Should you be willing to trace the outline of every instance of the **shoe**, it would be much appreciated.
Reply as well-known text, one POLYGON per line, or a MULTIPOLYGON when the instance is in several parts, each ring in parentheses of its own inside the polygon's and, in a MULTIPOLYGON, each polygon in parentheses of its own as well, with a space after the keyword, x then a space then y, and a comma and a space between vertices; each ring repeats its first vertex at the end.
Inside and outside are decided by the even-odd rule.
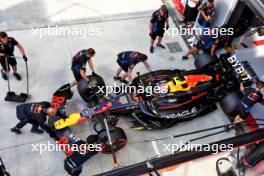
POLYGON ((124 80, 119 80, 122 82, 120 83, 128 84, 128 81, 124 80))
POLYGON ((39 134, 43 134, 45 132, 43 130, 37 129, 32 128, 31 131, 33 133, 39 134))
POLYGON ((118 76, 117 75, 117 78, 115 75, 114 80, 120 80, 122 78, 118 76))
POLYGON ((150 48, 150 53, 153 53, 154 51, 154 47, 152 45, 150 48))
POLYGON ((15 127, 13 128, 10 129, 10 130, 15 133, 17 134, 21 134, 21 132, 19 128, 15 127))
POLYGON ((161 44, 157 44, 157 48, 158 47, 165 49, 167 48, 165 46, 161 44))
POLYGON ((21 76, 17 73, 13 73, 13 74, 18 81, 22 80, 21 79, 21 76))
POLYGON ((192 35, 191 37, 187 39, 188 43, 194 43, 195 39, 194 35, 193 37, 192 35))
POLYGON ((3 70, 1 70, 2 78, 5 80, 9 79, 8 78, 6 72, 5 74, 3 70))
POLYGON ((182 58, 183 60, 187 60, 188 58, 188 56, 183 56, 182 58))

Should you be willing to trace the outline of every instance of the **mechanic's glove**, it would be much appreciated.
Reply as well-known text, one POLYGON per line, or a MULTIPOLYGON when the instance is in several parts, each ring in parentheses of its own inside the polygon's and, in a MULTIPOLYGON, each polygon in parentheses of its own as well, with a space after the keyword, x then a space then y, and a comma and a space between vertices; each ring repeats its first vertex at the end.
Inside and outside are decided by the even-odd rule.
POLYGON ((169 25, 167 25, 166 28, 167 31, 169 29, 169 25))
POLYGON ((94 76, 98 76, 99 75, 94 72, 92 72, 93 77, 94 76))
POLYGON ((25 62, 29 60, 28 59, 25 54, 24 56, 23 54, 23 58, 25 62))

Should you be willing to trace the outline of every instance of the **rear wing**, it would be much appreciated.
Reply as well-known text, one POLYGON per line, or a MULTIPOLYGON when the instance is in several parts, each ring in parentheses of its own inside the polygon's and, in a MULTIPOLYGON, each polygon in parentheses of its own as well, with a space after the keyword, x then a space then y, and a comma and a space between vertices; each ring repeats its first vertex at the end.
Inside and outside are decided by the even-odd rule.
POLYGON ((225 70, 229 71, 232 70, 232 72, 234 75, 239 81, 240 82, 244 83, 246 86, 250 86, 254 83, 260 80, 258 76, 248 61, 244 61, 240 62, 239 59, 240 58, 237 58, 235 54, 227 53, 225 54, 221 54, 219 58, 225 70))

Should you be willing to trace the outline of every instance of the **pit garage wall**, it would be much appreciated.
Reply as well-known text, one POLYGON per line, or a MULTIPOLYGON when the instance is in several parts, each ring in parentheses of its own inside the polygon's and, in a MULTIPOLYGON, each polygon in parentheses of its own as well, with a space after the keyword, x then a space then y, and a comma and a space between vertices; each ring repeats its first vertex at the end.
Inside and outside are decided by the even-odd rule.
POLYGON ((264 0, 244 0, 244 1, 253 12, 255 12, 255 14, 259 17, 263 24, 264 22, 264 0))
MULTIPOLYGON (((216 9, 215 13, 215 17, 214 17, 212 25, 215 26, 219 27, 224 24, 227 23, 235 8, 237 3, 238 3, 238 0, 215 0, 215 7, 216 9)), ((205 2, 207 1, 205 0, 204 0, 205 2)))

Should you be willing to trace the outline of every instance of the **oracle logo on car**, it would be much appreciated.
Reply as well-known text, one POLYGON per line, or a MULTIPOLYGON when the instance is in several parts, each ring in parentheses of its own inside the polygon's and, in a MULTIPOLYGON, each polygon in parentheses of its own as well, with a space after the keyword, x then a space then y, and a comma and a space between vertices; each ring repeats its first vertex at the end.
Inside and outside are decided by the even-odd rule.
POLYGON ((189 110, 185 110, 181 112, 174 114, 167 115, 161 116, 161 118, 170 119, 177 119, 186 118, 190 116, 195 114, 198 110, 197 107, 193 107, 193 108, 189 110))
POLYGON ((239 62, 236 56, 237 55, 234 55, 228 58, 227 59, 230 64, 231 64, 235 71, 240 77, 242 81, 244 81, 252 79, 248 72, 247 72, 242 64, 242 63, 239 62))

